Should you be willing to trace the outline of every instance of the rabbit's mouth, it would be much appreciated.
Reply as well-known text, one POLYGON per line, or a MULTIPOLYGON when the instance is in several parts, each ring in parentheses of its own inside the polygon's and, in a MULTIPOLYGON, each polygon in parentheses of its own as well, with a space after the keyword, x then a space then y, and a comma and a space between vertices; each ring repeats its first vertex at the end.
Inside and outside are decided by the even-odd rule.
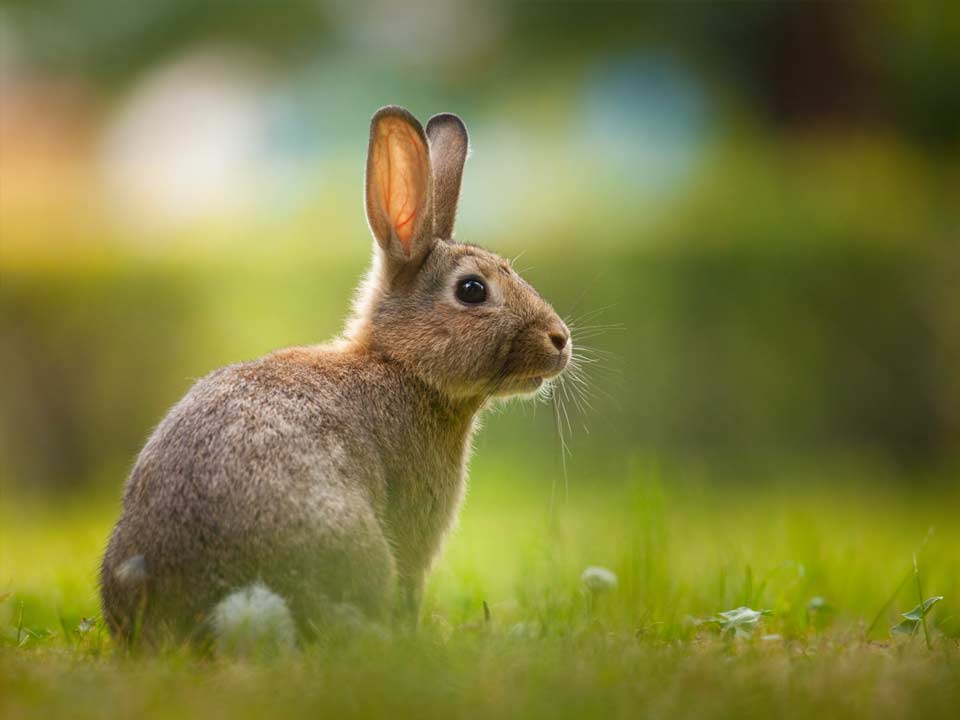
POLYGON ((545 378, 541 375, 535 376, 523 376, 515 377, 508 383, 502 386, 496 394, 500 396, 525 395, 531 395, 541 389, 545 382, 545 378))
POLYGON ((569 363, 571 355, 571 351, 568 344, 567 348, 560 352, 557 356, 553 366, 546 370, 535 376, 541 383, 545 380, 551 380, 557 377, 563 373, 569 363))
POLYGON ((565 370, 568 363, 567 359, 561 355, 555 367, 542 371, 535 375, 525 375, 517 378, 517 383, 519 387, 518 392, 524 393, 537 391, 543 386, 545 382, 552 380, 559 376, 565 370))
POLYGON ((500 385, 493 395, 501 397, 507 397, 516 395, 523 396, 531 396, 537 393, 551 381, 560 375, 565 368, 565 364, 561 368, 548 371, 540 371, 538 375, 515 374, 500 385))
POLYGON ((544 370, 541 370, 535 375, 528 376, 524 379, 534 384, 536 389, 546 381, 554 379, 564 372, 569 362, 570 356, 569 350, 558 354, 555 361, 552 366, 544 370))
POLYGON ((569 364, 572 352, 571 346, 569 342, 556 354, 536 354, 525 357, 514 356, 506 361, 500 371, 500 379, 493 394, 498 396, 527 395, 536 393, 548 383, 562 374, 569 364), (522 362, 515 362, 522 358, 522 362))
POLYGON ((544 384, 546 379, 543 374, 537 375, 526 375, 516 374, 509 377, 500 383, 494 395, 503 397, 515 395, 527 395, 537 392, 544 384))

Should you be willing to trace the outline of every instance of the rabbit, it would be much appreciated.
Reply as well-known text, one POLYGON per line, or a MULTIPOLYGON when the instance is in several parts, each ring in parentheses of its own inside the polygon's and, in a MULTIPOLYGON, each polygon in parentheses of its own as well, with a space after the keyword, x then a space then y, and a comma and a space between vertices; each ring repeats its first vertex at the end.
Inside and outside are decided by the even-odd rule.
POLYGON ((477 246, 453 241, 453 231, 469 137, 462 121, 452 113, 435 115, 424 129, 408 110, 390 105, 377 111, 371 120, 365 179, 365 211, 374 240, 372 264, 358 291, 342 336, 328 344, 281 349, 257 360, 226 366, 200 379, 168 413, 144 446, 125 485, 120 516, 111 534, 99 572, 103 617, 118 645, 162 640, 230 642, 231 631, 245 632, 255 641, 273 635, 284 646, 316 634, 336 618, 352 618, 382 627, 416 622, 426 579, 463 500, 471 442, 479 411, 499 397, 535 394, 565 370, 573 352, 570 331, 551 306, 500 257, 477 246))

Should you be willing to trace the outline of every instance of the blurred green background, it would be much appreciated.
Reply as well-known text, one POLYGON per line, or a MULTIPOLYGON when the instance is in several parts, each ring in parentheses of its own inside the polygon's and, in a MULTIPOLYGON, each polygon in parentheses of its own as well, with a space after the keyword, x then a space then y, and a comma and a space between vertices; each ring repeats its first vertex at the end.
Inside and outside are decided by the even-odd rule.
MULTIPOLYGON (((0 218, 2 225, 0 296, 0 482, 15 496, 113 497, 152 426, 196 379, 221 364, 252 358, 281 346, 320 341, 337 333, 371 249, 361 195, 368 118, 381 104, 404 104, 422 119, 449 110, 465 118, 472 137, 457 236, 512 257, 561 313, 601 327, 584 342, 601 351, 590 371, 592 409, 571 407, 567 482, 578 487, 623 482, 639 463, 657 462, 712 484, 839 482, 904 484, 955 482, 960 436, 960 92, 960 6, 952 3, 724 3, 618 4, 317 2, 192 1, 6 0, 0 4, 0 218)), ((513 404, 486 422, 476 460, 481 478, 549 495, 563 470, 553 410, 513 404)))

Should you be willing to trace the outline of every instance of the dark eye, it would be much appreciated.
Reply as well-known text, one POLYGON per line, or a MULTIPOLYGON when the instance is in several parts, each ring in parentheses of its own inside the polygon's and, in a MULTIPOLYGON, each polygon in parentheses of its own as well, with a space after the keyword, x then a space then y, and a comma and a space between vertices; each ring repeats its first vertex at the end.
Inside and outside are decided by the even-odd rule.
POLYGON ((481 279, 474 277, 469 277, 459 281, 456 290, 456 295, 457 299, 466 304, 478 304, 484 302, 487 297, 487 291, 486 286, 481 279))

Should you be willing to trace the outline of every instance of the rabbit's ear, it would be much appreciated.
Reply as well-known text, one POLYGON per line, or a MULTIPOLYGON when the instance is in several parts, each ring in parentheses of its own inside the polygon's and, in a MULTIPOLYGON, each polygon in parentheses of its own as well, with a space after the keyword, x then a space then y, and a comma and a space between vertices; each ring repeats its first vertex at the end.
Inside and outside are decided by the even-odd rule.
POLYGON ((468 137, 466 129, 460 118, 452 114, 445 113, 432 116, 427 125, 426 132, 429 142, 431 164, 433 169, 434 185, 433 209, 434 221, 434 235, 439 238, 451 239, 453 231, 459 196, 463 169, 468 150, 468 137))
POLYGON ((432 224, 430 220, 431 182, 430 158, 424 131, 416 118, 403 108, 388 105, 380 110, 372 117, 367 162, 365 200, 368 223, 379 244, 389 258, 403 262, 421 258, 432 242, 432 224))

